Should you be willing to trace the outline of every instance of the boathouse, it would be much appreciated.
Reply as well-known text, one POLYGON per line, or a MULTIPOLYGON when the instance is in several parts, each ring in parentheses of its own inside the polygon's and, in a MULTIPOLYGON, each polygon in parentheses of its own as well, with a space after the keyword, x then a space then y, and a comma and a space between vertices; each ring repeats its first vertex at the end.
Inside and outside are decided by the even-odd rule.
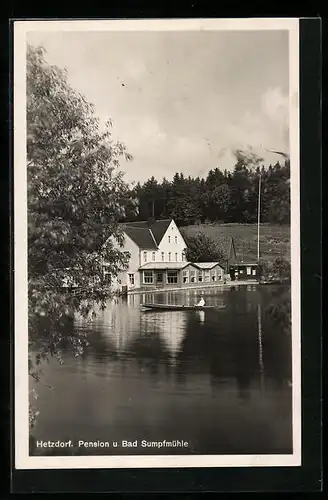
POLYGON ((231 238, 221 238, 219 241, 219 245, 225 258, 224 265, 226 274, 229 276, 232 281, 241 280, 257 280, 259 276, 259 271, 258 264, 253 260, 252 255, 249 255, 245 249, 235 244, 235 240, 232 236, 231 238))
POLYGON ((245 280, 251 280, 258 279, 258 267, 257 263, 251 262, 243 263, 245 262, 237 262, 229 267, 229 271, 230 277, 232 281, 240 280, 244 281, 245 280))

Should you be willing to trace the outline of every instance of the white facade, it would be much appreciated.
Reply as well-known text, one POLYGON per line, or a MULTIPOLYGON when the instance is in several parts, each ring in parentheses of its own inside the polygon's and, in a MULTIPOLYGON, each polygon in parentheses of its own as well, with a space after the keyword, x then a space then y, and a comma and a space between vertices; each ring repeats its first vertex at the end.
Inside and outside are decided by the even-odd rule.
POLYGON ((158 246, 158 250, 141 250, 140 255, 140 266, 150 262, 182 262, 186 261, 185 254, 186 244, 175 222, 172 220, 158 246))
MULTIPOLYGON (((117 275, 112 281, 112 285, 113 289, 120 289, 124 286, 126 286, 130 289, 135 289, 140 287, 140 273, 137 271, 140 266, 140 250, 136 243, 126 234, 124 234, 124 246, 120 247, 117 241, 112 238, 110 238, 114 248, 118 249, 122 252, 128 252, 130 255, 128 268, 117 275)), ((106 266, 104 269, 104 273, 106 276, 106 266)))
POLYGON ((157 263, 162 262, 186 262, 185 254, 186 244, 175 222, 172 220, 157 247, 154 237, 154 245, 158 248, 148 249, 139 247, 125 231, 124 234, 124 247, 119 247, 117 242, 114 242, 114 246, 124 252, 129 252, 130 256, 128 268, 120 273, 114 281, 115 287, 121 288, 126 286, 128 290, 132 290, 140 288, 141 284, 141 273, 139 269, 142 265, 153 262, 157 263))
POLYGON ((130 255, 128 269, 122 272, 118 276, 119 284, 122 288, 122 286, 127 286, 130 290, 136 289, 140 287, 140 274, 138 270, 140 266, 141 255, 141 251, 135 242, 126 234, 124 236, 124 247, 120 249, 123 252, 129 252, 130 255))

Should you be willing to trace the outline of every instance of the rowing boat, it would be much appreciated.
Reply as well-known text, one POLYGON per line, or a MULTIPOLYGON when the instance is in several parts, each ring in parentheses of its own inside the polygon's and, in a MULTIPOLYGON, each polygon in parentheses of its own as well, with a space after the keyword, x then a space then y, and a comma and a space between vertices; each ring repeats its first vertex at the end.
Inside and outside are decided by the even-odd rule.
POLYGON ((189 305, 191 306, 185 305, 179 305, 157 304, 149 304, 145 303, 147 304, 142 304, 141 306, 147 309, 158 310, 158 311, 163 310, 165 311, 170 310, 176 311, 183 310, 203 310, 216 309, 216 307, 214 306, 207 306, 189 305))

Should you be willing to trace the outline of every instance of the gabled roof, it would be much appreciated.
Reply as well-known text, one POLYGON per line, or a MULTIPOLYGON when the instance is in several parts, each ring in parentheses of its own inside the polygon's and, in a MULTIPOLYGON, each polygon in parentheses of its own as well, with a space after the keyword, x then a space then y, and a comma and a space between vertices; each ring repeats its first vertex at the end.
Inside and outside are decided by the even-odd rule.
POLYGON ((153 250, 157 250, 157 245, 149 229, 145 228, 141 228, 127 226, 123 228, 126 234, 136 243, 138 247, 142 249, 153 250))
POLYGON ((222 251, 223 257, 223 258, 227 260, 233 258, 234 256, 235 251, 235 247, 233 237, 225 235, 219 233, 216 237, 216 240, 218 248, 222 251))
POLYGON ((218 262, 195 262, 194 265, 199 268, 202 269, 211 269, 215 267, 216 266, 220 266, 222 269, 222 265, 218 262))
POLYGON ((157 249, 164 235, 172 220, 173 219, 166 219, 164 220, 159 220, 152 222, 148 221, 144 221, 128 222, 122 224, 123 229, 128 235, 140 248, 147 249, 157 249))
POLYGON ((158 245, 159 245, 165 234, 172 220, 173 219, 167 219, 165 220, 159 220, 151 224, 150 223, 150 228, 153 234, 158 245))

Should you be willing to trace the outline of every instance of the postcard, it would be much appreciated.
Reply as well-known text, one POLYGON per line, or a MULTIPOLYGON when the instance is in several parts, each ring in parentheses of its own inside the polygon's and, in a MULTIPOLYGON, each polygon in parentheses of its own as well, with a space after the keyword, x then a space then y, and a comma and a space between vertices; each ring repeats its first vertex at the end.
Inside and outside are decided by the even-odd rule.
POLYGON ((14 26, 14 174, 15 364, 15 469, 80 469, 301 466, 300 247, 299 144, 299 19, 253 19, 206 19, 75 21, 15 21, 14 26))

